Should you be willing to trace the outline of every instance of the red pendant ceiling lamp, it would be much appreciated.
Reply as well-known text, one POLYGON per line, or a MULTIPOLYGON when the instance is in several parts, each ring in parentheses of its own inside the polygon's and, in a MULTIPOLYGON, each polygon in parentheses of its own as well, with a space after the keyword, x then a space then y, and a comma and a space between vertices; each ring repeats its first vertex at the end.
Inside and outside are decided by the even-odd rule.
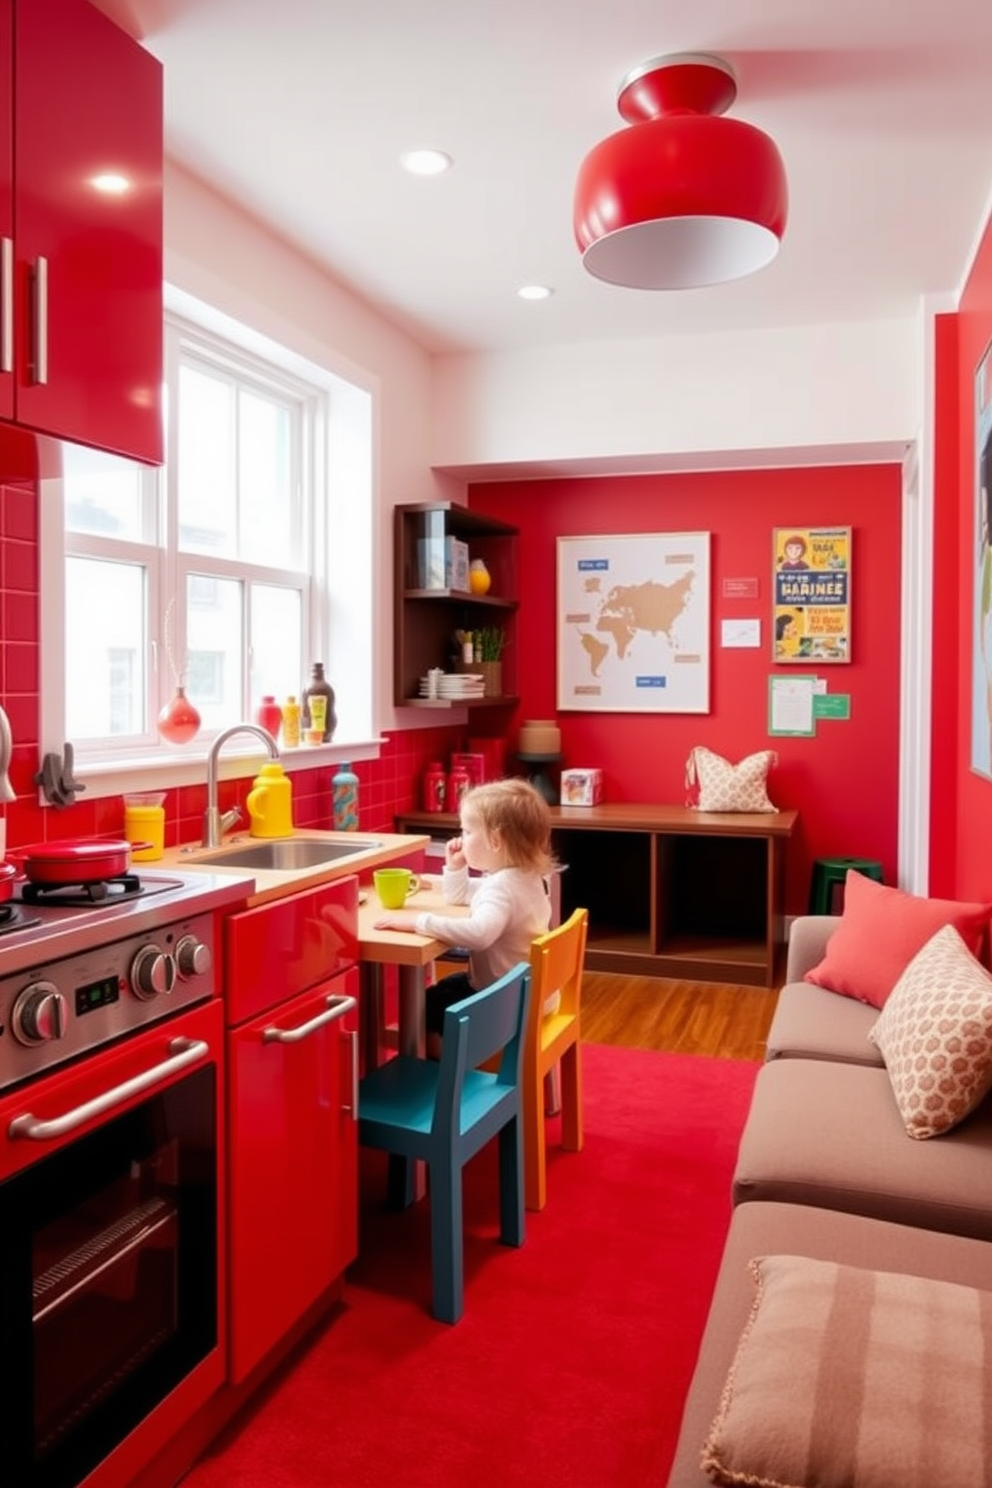
POLYGON ((737 97, 735 72, 720 58, 702 54, 677 54, 653 59, 630 72, 620 85, 617 108, 628 125, 592 149, 580 167, 575 191, 574 232, 585 266, 592 275, 609 283, 641 289, 685 289, 716 284, 745 276, 764 267, 776 256, 786 225, 788 201, 784 166, 773 140, 752 125, 722 116, 737 97))

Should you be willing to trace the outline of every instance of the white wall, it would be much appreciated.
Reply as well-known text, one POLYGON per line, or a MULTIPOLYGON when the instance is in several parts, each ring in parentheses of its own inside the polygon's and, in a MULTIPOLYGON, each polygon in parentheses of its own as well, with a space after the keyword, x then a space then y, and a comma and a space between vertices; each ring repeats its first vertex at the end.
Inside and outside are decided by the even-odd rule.
POLYGON ((374 488, 376 505, 374 537, 375 634, 373 646, 376 716, 382 728, 392 727, 392 506, 402 502, 464 498, 464 483, 431 471, 429 454, 432 366, 429 354, 382 316, 265 227, 223 199, 172 162, 167 162, 165 180, 165 275, 167 282, 220 310, 314 362, 371 391, 376 409, 374 488))
POLYGON ((579 469, 658 470, 871 459, 900 460, 920 428, 921 341, 918 321, 906 320, 710 336, 631 339, 541 348, 530 352, 447 356, 436 359, 433 392, 432 460, 436 467, 481 478, 505 478, 514 474, 565 474, 579 469))

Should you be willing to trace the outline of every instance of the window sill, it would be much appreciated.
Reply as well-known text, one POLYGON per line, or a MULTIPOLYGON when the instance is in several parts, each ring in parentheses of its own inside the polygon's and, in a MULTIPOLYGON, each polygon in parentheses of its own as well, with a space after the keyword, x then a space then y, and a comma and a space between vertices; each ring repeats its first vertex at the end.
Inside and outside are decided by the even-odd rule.
MULTIPOLYGON (((209 747, 197 744, 178 753, 147 755, 135 760, 76 760, 74 774, 85 783, 85 800, 95 800, 122 794, 205 784, 209 747)), ((343 743, 336 740, 327 744, 286 749, 280 748, 279 760, 287 774, 337 764, 345 760, 352 762, 379 758, 384 740, 380 739, 343 743)), ((218 779, 231 779, 252 775, 267 756, 260 742, 247 733, 242 741, 234 739, 225 744, 218 761, 218 779)), ((45 804, 44 798, 39 791, 39 803, 45 804)))

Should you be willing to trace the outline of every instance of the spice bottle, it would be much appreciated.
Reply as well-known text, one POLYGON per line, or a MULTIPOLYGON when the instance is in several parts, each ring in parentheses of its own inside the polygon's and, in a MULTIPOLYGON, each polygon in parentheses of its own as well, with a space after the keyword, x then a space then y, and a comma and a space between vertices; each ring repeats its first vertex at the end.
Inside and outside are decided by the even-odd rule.
POLYGON ((311 722, 310 698, 315 696, 326 698, 326 707, 323 723, 323 742, 331 741, 336 725, 334 689, 326 679, 324 673, 324 664, 316 661, 312 666, 310 680, 303 693, 302 727, 307 728, 318 725, 311 722))
POLYGON ((342 761, 332 780, 332 795, 333 825, 335 830, 358 830, 358 793, 359 781, 349 762, 342 761))
POLYGON ((282 712, 282 745, 289 748, 298 747, 300 743, 301 707, 294 694, 287 697, 282 712))
POLYGON ((439 813, 445 811, 446 791, 446 776, 442 765, 438 760, 429 765, 424 777, 424 811, 439 813))

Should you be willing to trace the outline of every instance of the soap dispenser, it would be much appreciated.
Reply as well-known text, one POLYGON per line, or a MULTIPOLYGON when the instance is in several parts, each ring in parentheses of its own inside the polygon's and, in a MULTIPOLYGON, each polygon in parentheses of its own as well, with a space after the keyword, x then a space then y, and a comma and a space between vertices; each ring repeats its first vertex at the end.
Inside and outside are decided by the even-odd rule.
POLYGON ((246 801, 250 822, 250 836, 262 838, 275 838, 291 836, 293 832, 291 781, 277 761, 262 766, 252 785, 246 801))

